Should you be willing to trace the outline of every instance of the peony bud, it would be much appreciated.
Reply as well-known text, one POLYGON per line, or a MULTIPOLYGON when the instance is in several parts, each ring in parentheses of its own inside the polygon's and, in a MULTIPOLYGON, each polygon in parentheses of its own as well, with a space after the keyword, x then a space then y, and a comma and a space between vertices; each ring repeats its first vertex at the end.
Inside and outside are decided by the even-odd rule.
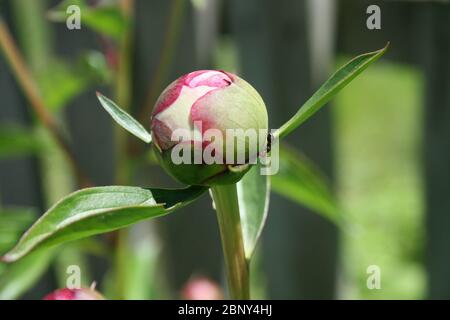
POLYGON ((62 289, 59 289, 45 296, 42 300, 103 300, 105 299, 101 294, 96 291, 92 289, 83 288, 79 289, 71 289, 66 288, 62 289))
POLYGON ((254 163, 260 153, 265 151, 268 131, 268 118, 265 105, 261 97, 255 89, 245 81, 237 76, 228 72, 212 70, 201 70, 190 73, 179 78, 167 87, 156 102, 151 120, 152 136, 157 155, 166 171, 182 183, 193 185, 209 185, 231 183, 237 182, 249 168, 249 163, 254 163), (183 161, 173 160, 178 154, 183 161), (252 138, 247 137, 248 132, 253 132, 252 138), (236 135, 234 137, 227 135, 231 133, 236 135))

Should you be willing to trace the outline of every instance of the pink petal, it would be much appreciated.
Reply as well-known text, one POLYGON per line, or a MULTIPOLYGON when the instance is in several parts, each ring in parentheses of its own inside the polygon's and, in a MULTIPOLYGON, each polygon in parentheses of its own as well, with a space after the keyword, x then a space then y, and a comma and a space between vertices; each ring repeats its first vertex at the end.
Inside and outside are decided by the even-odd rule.
POLYGON ((177 142, 171 141, 172 130, 163 122, 153 117, 152 122, 152 133, 156 143, 159 147, 160 149, 165 150, 166 150, 172 147, 177 142))
POLYGON ((211 94, 214 94, 215 91, 220 89, 216 89, 211 91, 199 98, 193 105, 191 109, 191 119, 196 127, 201 130, 202 135, 207 129, 216 128, 216 120, 213 114, 210 114, 209 110, 204 104, 204 98, 211 94), (196 124, 196 122, 201 122, 201 129, 196 124))
POLYGON ((65 288, 66 289, 57 290, 52 293, 49 294, 44 297, 43 300, 75 300, 76 292, 76 291, 71 289, 65 288))
POLYGON ((161 95, 156 104, 152 113, 152 117, 153 116, 161 112, 167 108, 175 102, 179 96, 185 81, 186 75, 181 77, 174 82, 170 85, 166 89, 161 95))
POLYGON ((213 70, 199 70, 201 71, 196 71, 189 74, 185 80, 185 84, 192 88, 200 86, 207 86, 217 88, 221 88, 230 85, 233 81, 225 72, 213 70))

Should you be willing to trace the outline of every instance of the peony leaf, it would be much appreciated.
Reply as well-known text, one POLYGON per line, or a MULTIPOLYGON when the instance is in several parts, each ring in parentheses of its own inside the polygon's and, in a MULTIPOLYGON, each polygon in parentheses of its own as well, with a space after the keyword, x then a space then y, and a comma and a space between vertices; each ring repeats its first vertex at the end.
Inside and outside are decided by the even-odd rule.
POLYGON ((83 189, 73 193, 60 201, 51 208, 24 234, 15 247, 0 259, 5 262, 12 262, 21 258, 37 248, 42 248, 82 238, 123 228, 143 220, 165 215, 195 200, 207 189, 193 186, 185 189, 146 189, 137 187, 115 186, 108 186, 83 189))

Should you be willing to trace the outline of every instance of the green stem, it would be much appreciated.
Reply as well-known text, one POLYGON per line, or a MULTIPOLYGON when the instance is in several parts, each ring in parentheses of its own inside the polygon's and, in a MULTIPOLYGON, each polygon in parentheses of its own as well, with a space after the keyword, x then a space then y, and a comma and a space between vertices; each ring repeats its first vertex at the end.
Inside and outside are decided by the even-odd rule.
MULTIPOLYGON (((132 99, 131 94, 132 74, 131 65, 131 56, 133 45, 134 13, 135 0, 120 0, 119 5, 122 12, 128 22, 127 30, 124 31, 119 43, 119 61, 115 86, 116 100, 119 105, 123 107, 125 111, 130 112, 131 103, 132 99)), ((129 229, 125 228, 117 231, 116 235, 117 239, 115 254, 116 282, 116 298, 120 299, 124 299, 125 295, 125 290, 128 268, 128 245, 129 229)), ((128 135, 120 126, 116 126, 115 130, 116 146, 116 157, 117 161, 116 168, 116 183, 125 185, 129 183, 131 178, 130 175, 131 171, 127 149, 128 135)))
POLYGON ((213 198, 216 210, 221 237, 227 275, 229 291, 231 299, 242 300, 250 299, 249 278, 248 262, 245 256, 244 246, 239 211, 236 184, 216 186, 211 188, 213 198))
MULTIPOLYGON (((133 44, 134 14, 134 0, 122 0, 119 2, 121 11, 126 18, 128 22, 127 30, 124 31, 119 43, 119 59, 115 85, 116 101, 126 112, 131 113, 130 111, 132 99, 131 94, 132 74, 131 69, 131 56, 133 44)), ((116 172, 116 183, 121 184, 126 184, 130 178, 130 170, 128 160, 127 144, 128 140, 128 135, 121 127, 116 126, 115 130, 117 167, 116 172)))

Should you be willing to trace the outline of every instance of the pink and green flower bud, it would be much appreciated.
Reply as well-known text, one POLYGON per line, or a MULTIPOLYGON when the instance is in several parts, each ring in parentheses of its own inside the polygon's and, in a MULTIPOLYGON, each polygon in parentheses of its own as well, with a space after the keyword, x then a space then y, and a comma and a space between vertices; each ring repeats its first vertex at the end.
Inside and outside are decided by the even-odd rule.
POLYGON ((92 289, 85 288, 75 289, 71 289, 66 288, 62 289, 59 289, 45 296, 42 300, 103 300, 105 299, 101 294, 96 291, 92 289))
POLYGON ((249 168, 251 163, 255 163, 259 154, 265 152, 268 132, 268 119, 266 107, 261 97, 255 89, 245 81, 237 76, 228 72, 212 70, 200 70, 185 75, 179 78, 167 87, 156 102, 151 121, 152 135, 155 148, 162 165, 168 173, 181 182, 192 185, 208 185, 232 183, 237 182, 246 172, 249 168), (185 161, 178 161, 173 158, 178 155, 185 161))

